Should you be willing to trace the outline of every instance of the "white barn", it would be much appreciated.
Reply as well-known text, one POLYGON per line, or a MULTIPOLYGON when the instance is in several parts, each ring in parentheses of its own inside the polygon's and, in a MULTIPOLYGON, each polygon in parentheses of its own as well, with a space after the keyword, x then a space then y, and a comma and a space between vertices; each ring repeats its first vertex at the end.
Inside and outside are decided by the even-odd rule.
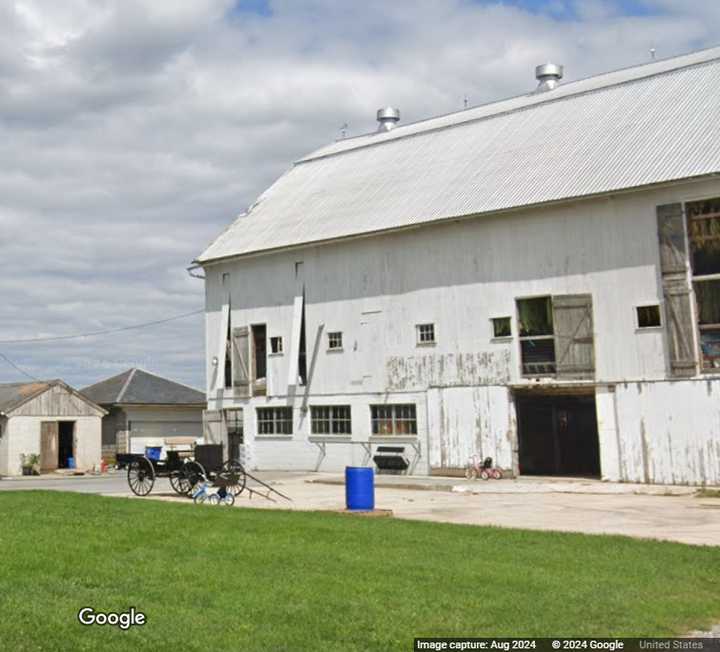
POLYGON ((457 473, 475 452, 518 474, 595 476, 620 482, 720 484, 720 65, 720 47, 557 86, 553 66, 544 69, 543 87, 526 95, 395 128, 393 111, 385 112, 378 132, 335 142, 299 160, 196 259, 206 278, 208 427, 242 447, 246 463, 257 469, 341 470, 346 464, 362 464, 383 444, 404 445, 414 473, 457 473))

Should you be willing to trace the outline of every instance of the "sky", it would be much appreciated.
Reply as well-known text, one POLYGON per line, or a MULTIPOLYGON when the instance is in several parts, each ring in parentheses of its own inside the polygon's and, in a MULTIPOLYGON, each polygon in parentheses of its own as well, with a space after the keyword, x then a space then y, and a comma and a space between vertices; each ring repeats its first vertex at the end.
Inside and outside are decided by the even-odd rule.
POLYGON ((155 326, 105 335, 40 343, 7 341, 110 330, 203 310, 204 285, 185 270, 212 240, 298 157, 338 138, 345 122, 350 136, 375 129, 374 112, 385 104, 400 107, 403 123, 462 109, 465 96, 473 106, 534 89, 534 67, 549 60, 565 65, 565 81, 649 61, 652 47, 658 59, 720 44, 715 28, 720 20, 718 0, 519 0, 500 2, 473 0, 191 0, 0 0, 0 224, 0 357, 0 367, 0 382, 59 377, 79 388, 137 366, 193 386, 204 387, 204 321, 201 313, 155 326))

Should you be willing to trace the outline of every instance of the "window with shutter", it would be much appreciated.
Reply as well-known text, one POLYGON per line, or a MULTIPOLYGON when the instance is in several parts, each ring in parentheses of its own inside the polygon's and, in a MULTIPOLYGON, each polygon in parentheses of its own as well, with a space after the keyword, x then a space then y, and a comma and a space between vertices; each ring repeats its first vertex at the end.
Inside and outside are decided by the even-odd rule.
POLYGON ((239 389, 241 394, 249 396, 250 392, 250 370, 249 362, 250 358, 249 337, 249 327, 235 327, 232 332, 232 343, 233 363, 232 367, 233 375, 233 386, 239 389))
POLYGON ((670 361, 670 375, 676 377, 693 376, 696 372, 696 358, 694 338, 694 321, 690 291, 687 277, 688 261, 685 233, 685 223, 682 204, 676 203, 656 207, 662 283, 666 310, 666 328, 670 361))
POLYGON ((595 371, 592 296, 588 294, 581 295, 564 295, 554 296, 552 300, 554 333, 555 337, 556 371, 558 377, 582 379, 593 379, 595 371))
POLYGON ((720 368, 720 197, 686 204, 687 224, 693 287, 695 298, 698 336, 702 369, 716 371, 720 368))

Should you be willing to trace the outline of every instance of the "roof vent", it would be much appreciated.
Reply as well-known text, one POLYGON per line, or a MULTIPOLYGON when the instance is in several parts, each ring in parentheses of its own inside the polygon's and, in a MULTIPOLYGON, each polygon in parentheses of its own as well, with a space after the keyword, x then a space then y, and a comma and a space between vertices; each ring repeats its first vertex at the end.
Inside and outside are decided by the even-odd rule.
POLYGON ((544 92, 556 88, 563 76, 563 66, 551 63, 547 63, 536 67, 535 72, 536 78, 539 83, 536 92, 544 92))
POLYGON ((400 119, 400 110, 392 107, 385 107, 377 110, 378 132, 386 132, 392 130, 400 119))

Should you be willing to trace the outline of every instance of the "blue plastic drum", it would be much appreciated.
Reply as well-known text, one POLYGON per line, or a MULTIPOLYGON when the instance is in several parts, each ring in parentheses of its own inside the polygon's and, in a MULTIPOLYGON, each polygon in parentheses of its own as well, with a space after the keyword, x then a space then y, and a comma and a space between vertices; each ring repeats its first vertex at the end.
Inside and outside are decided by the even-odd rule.
POLYGON ((145 451, 146 456, 149 460, 154 461, 159 461, 161 458, 162 446, 146 446, 145 451))
POLYGON ((375 506, 374 493, 374 469, 365 467, 346 467, 345 472, 346 502, 346 509, 353 511, 373 511, 375 506))

